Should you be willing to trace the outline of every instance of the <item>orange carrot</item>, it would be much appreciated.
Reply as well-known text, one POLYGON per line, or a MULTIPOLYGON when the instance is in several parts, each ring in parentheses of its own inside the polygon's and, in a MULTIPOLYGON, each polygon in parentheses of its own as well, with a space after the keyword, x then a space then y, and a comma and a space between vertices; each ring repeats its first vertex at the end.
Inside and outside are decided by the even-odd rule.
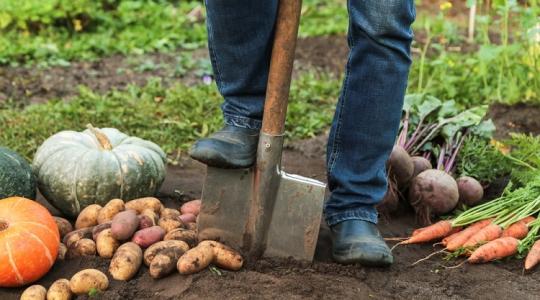
POLYGON ((540 240, 537 240, 533 245, 529 251, 525 260, 525 270, 529 270, 536 266, 540 261, 540 240))
POLYGON ((457 233, 451 238, 447 239, 446 249, 450 251, 454 251, 463 246, 464 243, 472 236, 483 228, 489 225, 492 221, 492 219, 488 219, 486 220, 482 220, 477 222, 473 224, 461 231, 457 233))
POLYGON ((416 235, 413 235, 408 239, 399 244, 407 244, 420 243, 427 242, 439 239, 447 236, 452 230, 452 222, 448 220, 443 220, 424 228, 420 231, 416 231, 416 235))
POLYGON ((450 240, 451 240, 457 236, 459 235, 457 234, 461 232, 463 228, 461 227, 455 227, 457 228, 453 228, 451 232, 449 233, 447 237, 444 238, 441 242, 442 245, 446 247, 446 246, 450 240))
POLYGON ((533 221, 534 221, 534 217, 529 216, 514 223, 504 230, 502 234, 502 237, 506 237, 508 236, 513 237, 519 239, 521 239, 527 236, 528 230, 528 224, 533 221))
POLYGON ((468 239, 463 246, 466 247, 475 246, 480 243, 483 242, 492 241, 500 237, 502 233, 502 229, 499 225, 495 224, 489 224, 489 225, 483 228, 468 239))
POLYGON ((519 241, 515 238, 511 237, 502 237, 491 241, 486 244, 481 246, 473 252, 471 256, 466 260, 470 263, 482 263, 491 261, 499 259, 510 256, 518 252, 519 241))

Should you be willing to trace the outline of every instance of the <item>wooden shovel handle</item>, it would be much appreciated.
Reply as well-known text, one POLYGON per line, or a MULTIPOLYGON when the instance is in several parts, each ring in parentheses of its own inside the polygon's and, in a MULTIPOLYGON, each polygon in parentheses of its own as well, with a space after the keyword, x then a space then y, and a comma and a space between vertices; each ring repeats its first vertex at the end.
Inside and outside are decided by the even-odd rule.
POLYGON ((271 135, 283 135, 284 129, 293 65, 296 44, 301 10, 301 0, 280 0, 277 19, 275 27, 275 32, 265 102, 262 127, 262 132, 271 135))

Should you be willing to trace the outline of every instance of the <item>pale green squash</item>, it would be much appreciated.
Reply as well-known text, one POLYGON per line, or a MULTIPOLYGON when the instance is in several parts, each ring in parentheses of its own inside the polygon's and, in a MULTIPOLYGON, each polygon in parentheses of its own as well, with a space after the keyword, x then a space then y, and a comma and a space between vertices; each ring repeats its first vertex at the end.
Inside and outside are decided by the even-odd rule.
POLYGON ((165 178, 166 170, 166 156, 159 146, 151 142, 135 137, 131 137, 113 128, 96 129, 89 125, 89 129, 82 132, 68 131, 62 131, 48 138, 38 149, 33 162, 34 173, 37 177, 39 190, 51 204, 70 217, 76 217, 83 208, 94 203, 103 205, 113 198, 118 198, 126 200, 155 195, 165 178))
POLYGON ((14 196, 18 196, 35 200, 36 194, 36 180, 31 167, 25 159, 15 152, 5 147, 0 147, 0 199, 2 199, 14 196))

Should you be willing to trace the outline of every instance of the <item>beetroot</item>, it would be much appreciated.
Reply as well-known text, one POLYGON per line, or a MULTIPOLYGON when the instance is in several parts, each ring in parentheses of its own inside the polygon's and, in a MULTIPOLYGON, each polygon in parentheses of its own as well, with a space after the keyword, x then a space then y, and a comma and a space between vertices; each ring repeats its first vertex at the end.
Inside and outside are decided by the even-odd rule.
POLYGON ((383 199, 376 207, 379 213, 384 214, 389 214, 398 210, 399 206, 399 192, 397 187, 393 180, 388 180, 388 186, 387 191, 384 196, 383 199))
POLYGON ((410 156, 405 149, 401 146, 395 145, 390 155, 388 162, 388 169, 389 177, 395 181, 399 187, 403 187, 411 180, 414 170, 414 165, 412 160, 410 156))
POLYGON ((413 176, 412 174, 413 179, 415 177, 422 172, 426 170, 431 169, 433 168, 431 162, 427 159, 421 156, 415 156, 411 157, 414 167, 413 176))
POLYGON ((468 176, 464 176, 457 179, 457 182, 459 194, 459 201, 464 204, 468 206, 473 206, 478 204, 482 201, 484 192, 482 185, 474 178, 468 176))
POLYGON ((431 214, 440 215, 448 213, 456 207, 459 199, 458 187, 454 178, 447 173, 443 171, 435 169, 430 169, 422 172, 412 180, 409 191, 409 201, 415 210, 419 222, 423 225, 427 225, 431 224, 431 214))

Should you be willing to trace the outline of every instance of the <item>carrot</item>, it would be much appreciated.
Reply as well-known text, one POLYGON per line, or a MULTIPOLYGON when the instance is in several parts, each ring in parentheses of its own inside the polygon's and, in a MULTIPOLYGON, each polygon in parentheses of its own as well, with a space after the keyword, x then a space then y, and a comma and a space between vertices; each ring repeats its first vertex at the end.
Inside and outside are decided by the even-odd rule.
POLYGON ((525 218, 514 223, 504 230, 501 237, 505 237, 509 236, 519 239, 521 239, 528 235, 527 234, 529 230, 528 229, 528 224, 533 221, 534 221, 534 217, 529 216, 525 218))
POLYGON ((455 234, 453 238, 449 238, 449 240, 447 240, 446 249, 450 251, 454 251, 463 246, 468 239, 483 228, 489 225, 492 221, 492 219, 488 219, 486 220, 482 220, 477 222, 473 224, 461 231, 455 234))
POLYGON ((529 251, 525 260, 525 270, 529 270, 536 266, 540 261, 540 240, 537 240, 533 245, 529 251))
POLYGON ((482 263, 491 261, 499 259, 510 256, 518 252, 519 241, 515 238, 511 237, 502 237, 491 241, 486 244, 481 246, 473 252, 467 261, 470 263, 482 263))
POLYGON ((410 244, 427 242, 442 238, 447 236, 452 230, 452 222, 448 220, 443 220, 424 228, 420 231, 416 230, 416 235, 413 235, 408 239, 398 244, 410 244))
POLYGON ((495 224, 489 224, 489 225, 483 228, 468 239, 463 246, 466 247, 475 246, 481 242, 492 241, 500 237, 502 233, 502 229, 499 225, 495 224))
POLYGON ((448 236, 444 238, 441 242, 442 245, 446 247, 449 242, 449 241, 458 236, 458 234, 464 229, 461 227, 455 227, 457 228, 453 228, 453 229, 449 234, 448 236))

